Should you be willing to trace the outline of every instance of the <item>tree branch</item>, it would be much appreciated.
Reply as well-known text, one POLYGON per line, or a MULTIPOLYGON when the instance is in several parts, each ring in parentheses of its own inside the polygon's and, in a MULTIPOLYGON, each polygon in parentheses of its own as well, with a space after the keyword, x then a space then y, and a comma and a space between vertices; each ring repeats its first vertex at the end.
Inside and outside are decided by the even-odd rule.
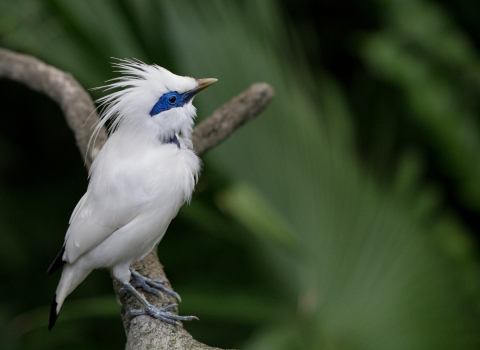
POLYGON ((212 148, 216 146, 227 138, 237 129, 244 124, 257 116, 268 104, 274 95, 274 90, 268 83, 257 83, 252 85, 245 91, 218 108, 213 114, 198 125, 193 131, 192 138, 194 149, 198 155, 202 155, 212 148))
POLYGON ((91 98, 85 90, 71 75, 56 68, 48 65, 37 59, 29 55, 19 54, 6 49, 0 48, 0 78, 6 78, 23 84, 34 90, 44 93, 57 103, 61 108, 69 127, 73 131, 77 146, 88 169, 92 163, 93 159, 100 150, 107 138, 106 130, 102 129, 97 138, 95 147, 92 147, 87 154, 87 147, 94 125, 98 120, 98 116, 91 98))
MULTIPOLYGON (((20 54, 0 48, 0 78, 6 78, 23 84, 47 95, 60 105, 68 125, 74 134, 76 143, 88 169, 94 158, 105 142, 107 137, 106 131, 102 129, 94 146, 87 152, 87 147, 95 123, 99 120, 94 105, 89 95, 71 75, 46 64, 31 56, 20 54)), ((223 141, 242 125, 257 116, 268 104, 274 95, 272 87, 265 83, 257 83, 216 110, 212 115, 197 126, 193 131, 192 138, 194 149, 199 156, 203 154, 223 141)), ((194 340, 188 332, 181 327, 174 326, 147 316, 138 316, 131 319, 125 316, 129 310, 137 309, 141 307, 136 299, 127 294, 121 297, 118 293, 121 285, 113 279, 117 299, 122 306, 122 318, 127 336, 126 350, 153 349, 219 349, 209 347, 194 340)), ((157 256, 156 249, 151 252, 144 260, 134 262, 131 267, 146 277, 158 279, 167 279, 157 256)), ((167 295, 162 299, 146 293, 147 300, 156 306, 166 306, 176 301, 167 295)))

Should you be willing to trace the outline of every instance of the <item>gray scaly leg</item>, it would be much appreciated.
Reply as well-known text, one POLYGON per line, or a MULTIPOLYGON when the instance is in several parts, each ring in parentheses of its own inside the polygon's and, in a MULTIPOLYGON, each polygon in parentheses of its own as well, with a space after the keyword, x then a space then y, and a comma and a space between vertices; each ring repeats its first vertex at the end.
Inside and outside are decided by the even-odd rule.
POLYGON ((133 279, 132 285, 135 287, 139 287, 148 292, 157 296, 163 295, 162 292, 164 292, 180 301, 181 303, 181 297, 174 291, 169 289, 164 285, 168 281, 164 280, 151 279, 143 276, 134 270, 129 270, 131 271, 131 275, 133 279))
POLYGON ((180 316, 166 312, 178 305, 172 304, 162 308, 158 308, 149 303, 129 282, 123 284, 124 288, 130 292, 134 296, 146 307, 142 310, 133 310, 128 313, 128 316, 132 317, 142 315, 150 315, 150 316, 163 321, 170 324, 180 326, 182 324, 178 321, 183 321, 198 320, 198 318, 194 316, 180 316))

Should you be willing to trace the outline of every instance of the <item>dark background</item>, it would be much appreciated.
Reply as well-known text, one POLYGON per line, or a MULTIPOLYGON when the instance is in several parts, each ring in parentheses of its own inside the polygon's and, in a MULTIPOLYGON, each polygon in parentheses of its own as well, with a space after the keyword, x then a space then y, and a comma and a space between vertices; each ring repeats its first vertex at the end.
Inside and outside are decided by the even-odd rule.
MULTIPOLYGON (((0 5, 0 45, 32 55, 73 74, 86 89, 99 86, 112 77, 111 57, 138 58, 148 63, 156 63, 182 75, 220 78, 218 83, 195 100, 200 120, 255 81, 268 81, 278 93, 264 115, 205 157, 204 171, 190 206, 182 209, 159 246, 159 256, 176 291, 182 295, 181 314, 195 314, 202 320, 184 325, 196 339, 216 347, 252 349, 473 349, 479 348, 479 287, 478 268, 480 193, 480 138, 479 117, 480 73, 480 8, 475 0, 402 1, 398 0, 338 1, 289 0, 277 1, 81 1, 3 1, 0 5)), ((58 106, 45 97, 13 82, 1 80, 0 167, 0 321, 3 331, 1 349, 123 349, 125 337, 107 271, 95 271, 68 297, 53 332, 46 331, 49 307, 59 276, 44 273, 61 246, 71 212, 87 186, 87 172, 58 106)), ((90 92, 95 99, 104 95, 98 90, 90 92)))

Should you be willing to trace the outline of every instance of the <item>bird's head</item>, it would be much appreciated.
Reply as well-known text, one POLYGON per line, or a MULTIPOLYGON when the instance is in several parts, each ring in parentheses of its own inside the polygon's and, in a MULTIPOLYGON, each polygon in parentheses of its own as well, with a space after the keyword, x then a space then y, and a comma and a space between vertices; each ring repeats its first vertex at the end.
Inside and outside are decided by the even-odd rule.
POLYGON ((120 89, 98 100, 105 108, 101 114, 101 122, 96 126, 99 130, 109 119, 113 121, 109 127, 113 131, 118 128, 129 128, 134 132, 141 134, 145 132, 154 133, 161 141, 171 139, 177 132, 189 139, 193 125, 193 120, 196 114, 196 110, 192 103, 194 96, 200 91, 217 81, 217 79, 197 79, 175 75, 166 69, 156 65, 149 65, 137 60, 120 60, 114 66, 122 76, 114 79, 112 83, 103 87, 107 90, 114 89, 120 89))

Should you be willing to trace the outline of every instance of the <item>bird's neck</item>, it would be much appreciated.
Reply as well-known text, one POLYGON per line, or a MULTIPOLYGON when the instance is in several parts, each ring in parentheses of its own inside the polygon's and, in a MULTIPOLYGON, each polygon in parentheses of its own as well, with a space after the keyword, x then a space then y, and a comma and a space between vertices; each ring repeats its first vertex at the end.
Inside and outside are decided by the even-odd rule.
MULTIPOLYGON (((113 136, 119 140, 125 140, 125 147, 132 148, 155 147, 161 144, 175 144, 179 148, 181 148, 181 143, 178 133, 174 130, 159 130, 158 128, 152 127, 148 128, 130 127, 123 125, 114 132, 113 136)), ((191 143, 190 138, 182 135, 182 142, 191 143)))
POLYGON ((175 144, 179 149, 181 148, 181 144, 177 136, 178 135, 174 135, 174 136, 167 140, 168 141, 161 140, 162 143, 167 144, 175 144))

